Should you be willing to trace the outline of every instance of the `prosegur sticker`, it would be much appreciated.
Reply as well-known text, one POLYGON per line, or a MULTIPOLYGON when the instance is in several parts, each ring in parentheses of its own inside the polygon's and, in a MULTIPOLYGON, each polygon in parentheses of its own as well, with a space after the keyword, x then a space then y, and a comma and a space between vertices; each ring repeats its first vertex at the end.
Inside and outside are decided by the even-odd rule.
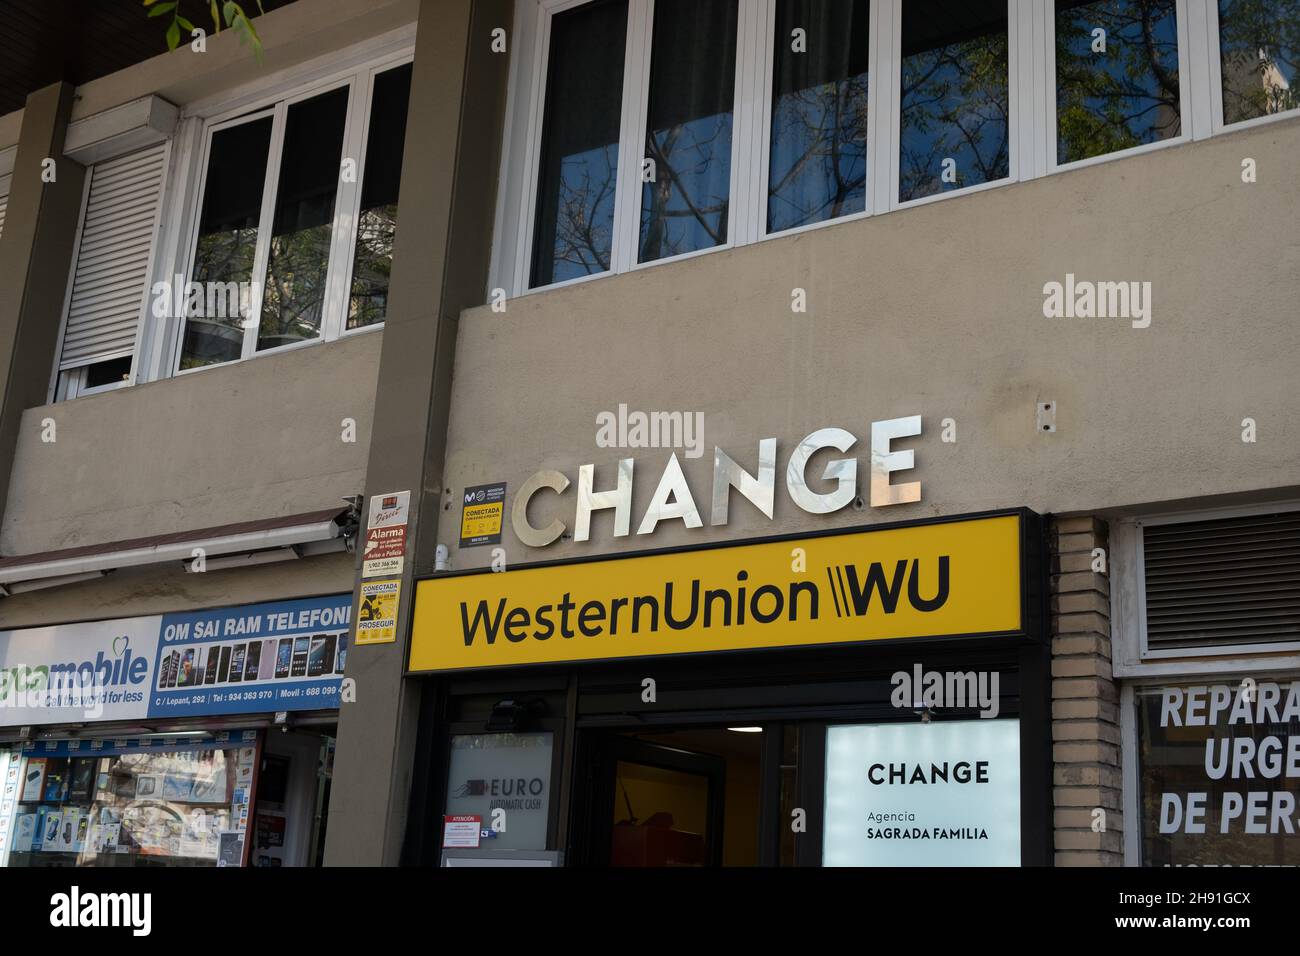
POLYGON ((387 580, 372 582, 363 582, 361 589, 361 600, 356 619, 356 645, 394 642, 396 634, 396 619, 400 597, 401 580, 387 580))
POLYGON ((506 482, 465 488, 461 530, 459 544, 460 548, 501 543, 506 482))

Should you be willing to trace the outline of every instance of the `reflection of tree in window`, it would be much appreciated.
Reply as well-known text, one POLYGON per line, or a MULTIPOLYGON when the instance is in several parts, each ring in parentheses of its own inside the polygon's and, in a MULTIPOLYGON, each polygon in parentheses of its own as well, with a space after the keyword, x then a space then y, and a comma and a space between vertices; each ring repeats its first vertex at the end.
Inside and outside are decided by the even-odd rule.
POLYGON ((768 207, 768 232, 775 232, 864 210, 865 206, 867 122, 868 1, 862 0, 781 0, 777 6, 768 207), (795 29, 803 29, 806 51, 793 50, 795 29))
POLYGON ((909 0, 903 5, 900 133, 899 201, 906 201, 1009 176, 1009 130, 1007 6, 1004 0, 970 0, 960 3, 935 0, 909 0), (945 171, 950 171, 950 181, 945 181, 945 171))
POLYGON ((408 64, 377 75, 374 82, 368 133, 347 320, 347 328, 352 329, 384 321, 388 311, 388 295, 397 216, 399 188, 412 66, 408 64))
POLYGON ((727 239, 735 72, 737 0, 656 0, 654 16, 645 158, 653 161, 654 181, 643 184, 639 260, 645 262, 723 244, 727 239))
POLYGON ((1176 0, 1056 0, 1056 72, 1058 124, 1058 162, 1065 163, 1177 136, 1181 133, 1176 11, 1176 0))
MULTIPOLYGON (((207 288, 209 283, 250 283, 254 263, 272 124, 270 116, 217 131, 211 137, 191 280, 207 288)), ((202 307, 188 310, 180 366, 182 370, 238 359, 242 351, 244 319, 239 314, 207 315, 205 296, 202 307)))
POLYGON ((1300 59, 1300 0, 1219 0, 1219 17, 1224 123, 1232 123, 1300 108, 1300 90, 1296 88, 1300 59))
POLYGON ((609 270, 612 245, 628 0, 599 0, 555 15, 552 22, 530 285, 539 286, 609 270))
POLYGON ((320 336, 335 204, 349 91, 343 87, 291 106, 288 110, 257 344, 258 351, 320 336))

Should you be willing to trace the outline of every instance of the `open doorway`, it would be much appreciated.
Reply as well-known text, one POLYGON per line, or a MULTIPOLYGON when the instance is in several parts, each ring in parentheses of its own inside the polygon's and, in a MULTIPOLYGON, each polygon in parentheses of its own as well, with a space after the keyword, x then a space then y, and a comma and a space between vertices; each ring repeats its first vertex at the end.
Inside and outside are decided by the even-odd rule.
POLYGON ((734 728, 719 727, 676 730, 603 732, 596 746, 596 780, 592 824, 593 863, 597 865, 658 867, 727 866, 758 865, 763 728, 756 727, 734 728))

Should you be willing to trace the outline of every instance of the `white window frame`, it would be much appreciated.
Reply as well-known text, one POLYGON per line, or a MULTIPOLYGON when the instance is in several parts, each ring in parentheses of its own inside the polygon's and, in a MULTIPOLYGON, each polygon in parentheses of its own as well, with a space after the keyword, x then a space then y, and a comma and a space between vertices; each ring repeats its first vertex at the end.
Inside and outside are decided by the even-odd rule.
POLYGON ((253 301, 240 359, 184 370, 179 369, 186 321, 181 317, 156 318, 146 309, 147 318, 138 341, 135 381, 145 382, 228 367, 241 362, 382 330, 383 322, 349 330, 346 326, 353 262, 374 82, 376 75, 414 61, 415 24, 411 24, 341 51, 336 51, 246 85, 190 104, 185 110, 173 142, 175 160, 169 168, 161 205, 180 213, 163 218, 161 252, 154 259, 150 282, 187 283, 191 278, 211 136, 216 129, 251 120, 254 113, 275 115, 258 239, 259 254, 254 269, 259 294, 265 278, 265 249, 269 249, 269 229, 279 171, 280 147, 287 106, 343 86, 350 88, 342 156, 357 161, 355 182, 338 181, 321 334, 315 338, 255 351, 261 301, 253 301), (254 352, 246 352, 251 338, 254 352))
POLYGON ((1300 115, 1300 107, 1282 112, 1226 124, 1223 113, 1222 76, 1222 54, 1220 44, 1219 17, 1219 0, 1189 0, 1204 3, 1206 27, 1209 32, 1209 48, 1212 54, 1209 59, 1209 77, 1213 134, 1243 130, 1287 119, 1293 119, 1300 115))
MULTIPOLYGON (((1178 136, 1065 163, 1057 163, 1058 132, 1055 24, 1055 2, 1048 0, 1043 6, 1049 41, 1046 48, 1047 65, 1046 80, 1049 88, 1045 91, 1050 107, 1050 126, 1047 132, 1049 139, 1047 153, 1048 173, 1073 170, 1116 159, 1120 159, 1185 144, 1193 139, 1194 117, 1196 106, 1191 75, 1193 59, 1190 55, 1190 45, 1193 34, 1189 21, 1189 0, 1176 0, 1175 6, 1179 83, 1180 132, 1178 136)), ((1190 0, 1196 5, 1202 0, 1190 0)))
POLYGON ((741 159, 755 152, 753 146, 760 120, 752 86, 763 68, 758 40, 763 30, 762 14, 775 9, 772 0, 745 0, 738 4, 727 241, 718 245, 644 262, 638 262, 641 200, 640 171, 647 118, 654 0, 629 0, 610 266, 608 270, 535 287, 529 286, 540 170, 540 149, 544 123, 551 26, 555 16, 591 0, 526 0, 516 5, 515 30, 522 56, 512 74, 502 179, 498 200, 498 235, 508 241, 494 243, 493 274, 496 284, 512 296, 553 289, 695 257, 753 241, 754 226, 750 218, 757 167, 741 159), (518 205, 510 209, 510 176, 524 177, 518 205), (511 162, 515 138, 523 139, 523 165, 511 162), (523 76, 530 76, 526 94, 519 87, 523 76))
POLYGON ((1008 0, 1009 175, 1005 178, 902 202, 898 201, 900 118, 901 0, 871 0, 869 13, 867 191, 864 210, 767 234, 771 100, 776 0, 741 0, 737 39, 737 86, 734 104, 732 190, 727 243, 646 263, 636 263, 640 194, 639 167, 644 130, 653 0, 629 0, 628 37, 624 60, 624 107, 620 129, 619 179, 616 185, 614 239, 610 270, 531 288, 529 284, 551 17, 591 0, 520 0, 515 5, 515 54, 511 68, 488 294, 513 297, 547 291, 740 246, 801 233, 1163 149, 1300 115, 1299 109, 1223 126, 1217 0, 1176 0, 1181 124, 1180 136, 1058 165, 1055 58, 1055 4, 1050 0, 1008 0))
POLYGON ((1288 670, 1300 667, 1300 641, 1169 649, 1150 649, 1147 641, 1142 527, 1300 510, 1300 501, 1292 500, 1258 505, 1156 514, 1119 520, 1111 525, 1112 575, 1111 611, 1114 675, 1118 678, 1165 677, 1195 674, 1288 670))

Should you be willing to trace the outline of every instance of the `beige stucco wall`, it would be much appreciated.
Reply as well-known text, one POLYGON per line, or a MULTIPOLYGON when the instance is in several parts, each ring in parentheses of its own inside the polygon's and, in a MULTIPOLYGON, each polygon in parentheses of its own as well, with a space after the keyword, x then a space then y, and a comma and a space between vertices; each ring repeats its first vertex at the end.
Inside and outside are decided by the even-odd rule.
POLYGON ((0 553, 12 556, 344 506, 340 497, 362 492, 382 333, 371 332, 332 343, 319 344, 24 412, 0 543, 0 553), (342 441, 345 417, 356 421, 356 442, 342 441), (43 420, 54 419, 56 441, 42 441, 43 420))
MULTIPOLYGON (((233 30, 207 37, 206 52, 199 54, 184 46, 78 87, 71 119, 75 121, 151 93, 180 106, 247 83, 261 81, 291 67, 415 22, 419 0, 299 0, 254 20, 265 52, 259 64, 247 45, 242 45, 233 30)), ((211 21, 195 21, 195 25, 211 32, 211 21)), ((158 29, 159 48, 165 50, 162 28, 158 29)))
MULTIPOLYGON (((535 499, 536 525, 558 516, 572 528, 578 465, 596 462, 596 489, 613 488, 615 463, 623 453, 637 459, 631 536, 612 538, 612 512, 598 512, 589 543, 558 542, 543 552, 526 549, 506 531, 507 554, 513 562, 1021 506, 1044 512, 1092 512, 1123 506, 1300 486, 1300 244, 1294 227, 1300 210, 1300 183, 1293 174, 1300 147, 1300 120, 1287 120, 1198 143, 1160 150, 1017 184, 511 300, 504 315, 483 307, 462 316, 443 491, 457 515, 461 488, 498 479, 517 485, 538 468, 558 468, 574 482, 560 500, 547 491, 535 499), (860 487, 867 470, 871 421, 914 414, 923 416, 924 436, 894 446, 916 449, 916 468, 893 479, 922 481, 921 503, 812 517, 795 508, 784 489, 784 463, 799 438, 819 427, 837 425, 857 435, 860 487), (623 402, 632 409, 703 411, 706 454, 684 469, 707 526, 687 531, 675 520, 648 537, 634 534, 669 453, 597 448, 595 418, 623 402), (1044 282, 1063 281, 1067 272, 1080 279, 1151 281, 1154 315, 1149 329, 1134 329, 1126 319, 1049 319, 1042 316, 1044 282), (771 522, 733 493, 730 526, 708 528, 713 445, 720 445, 752 471, 760 438, 779 438, 776 514, 771 522), (1037 433, 1036 402, 1059 402, 1056 434, 1037 433), (791 289, 807 289, 808 314, 791 314, 791 289), (940 441, 940 421, 950 416, 958 424, 955 444, 940 441), (1258 161, 1258 183, 1241 183, 1244 157, 1258 161), (1256 444, 1240 440, 1245 416, 1259 423, 1256 444)), ((488 564, 491 548, 455 552, 455 522, 443 523, 456 569, 488 564)))

